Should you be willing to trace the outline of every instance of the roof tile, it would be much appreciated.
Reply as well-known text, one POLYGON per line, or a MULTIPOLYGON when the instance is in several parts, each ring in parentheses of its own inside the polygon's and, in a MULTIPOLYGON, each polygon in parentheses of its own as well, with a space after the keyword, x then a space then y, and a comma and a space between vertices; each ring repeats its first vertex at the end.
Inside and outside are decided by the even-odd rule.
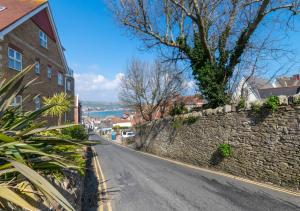
POLYGON ((4 30, 6 28, 21 18, 34 10, 43 4, 47 2, 47 0, 0 0, 0 5, 5 7, 6 9, 0 12, 0 31, 4 30))

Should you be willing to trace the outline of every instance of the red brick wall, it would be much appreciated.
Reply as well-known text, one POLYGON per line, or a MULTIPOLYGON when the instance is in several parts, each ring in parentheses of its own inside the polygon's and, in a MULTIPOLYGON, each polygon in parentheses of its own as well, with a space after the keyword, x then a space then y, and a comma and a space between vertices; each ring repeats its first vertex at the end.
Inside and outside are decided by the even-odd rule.
MULTIPOLYGON (((4 41, 0 42, 0 54, 2 57, 0 55, 0 64, 1 80, 11 78, 19 72, 8 68, 8 46, 13 46, 22 52, 23 60, 23 68, 34 63, 38 58, 41 66, 39 75, 35 73, 34 69, 27 75, 24 82, 28 82, 34 78, 37 78, 36 84, 31 86, 22 94, 24 99, 27 96, 29 96, 23 103, 23 109, 26 111, 35 109, 35 105, 33 101, 33 96, 39 95, 42 97, 49 97, 56 93, 64 92, 65 88, 64 86, 59 86, 57 82, 57 76, 59 71, 65 75, 67 71, 64 67, 57 44, 52 39, 48 38, 48 48, 46 49, 40 46, 39 39, 39 28, 33 21, 29 20, 22 24, 4 37, 4 41), (47 67, 49 64, 52 68, 52 77, 50 80, 47 76, 47 67)), ((74 122, 74 114, 73 109, 67 115, 67 121, 74 122)), ((72 82, 72 90, 68 93, 74 100, 74 79, 72 82)), ((57 124, 57 120, 53 118, 48 118, 50 124, 57 124)))

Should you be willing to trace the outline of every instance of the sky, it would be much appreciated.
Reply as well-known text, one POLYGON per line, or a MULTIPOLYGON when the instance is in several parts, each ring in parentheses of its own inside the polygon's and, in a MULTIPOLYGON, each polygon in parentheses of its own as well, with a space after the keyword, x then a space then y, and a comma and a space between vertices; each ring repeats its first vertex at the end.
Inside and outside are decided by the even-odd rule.
POLYGON ((130 59, 134 57, 140 58, 146 60, 150 60, 155 58, 154 53, 147 53, 137 48, 142 47, 140 42, 127 34, 123 28, 119 27, 113 19, 112 15, 105 5, 104 0, 90 0, 86 1, 80 0, 49 0, 52 11, 62 44, 66 50, 65 53, 69 66, 74 69, 76 82, 75 83, 76 91, 79 95, 81 100, 98 101, 102 101, 109 102, 118 100, 118 93, 119 81, 126 69, 127 64, 130 59))
MULTIPOLYGON (((118 92, 121 78, 126 70, 127 63, 132 58, 139 58, 145 60, 153 60, 156 56, 154 52, 148 52, 140 51, 138 47, 142 47, 142 43, 138 40, 126 33, 124 29, 115 22, 112 15, 107 7, 104 0, 49 0, 52 10, 60 38, 64 47, 67 60, 69 65, 75 71, 75 91, 79 95, 81 100, 90 101, 99 101, 110 102, 118 100, 118 92)), ((296 53, 296 60, 300 61, 300 21, 296 26, 297 32, 291 33, 289 37, 284 40, 288 44, 292 43, 296 53)), ((270 69, 276 69, 276 61, 272 61, 266 66, 270 69)), ((292 73, 299 73, 300 65, 294 67, 292 73)), ((194 84, 190 80, 188 83, 194 84)))

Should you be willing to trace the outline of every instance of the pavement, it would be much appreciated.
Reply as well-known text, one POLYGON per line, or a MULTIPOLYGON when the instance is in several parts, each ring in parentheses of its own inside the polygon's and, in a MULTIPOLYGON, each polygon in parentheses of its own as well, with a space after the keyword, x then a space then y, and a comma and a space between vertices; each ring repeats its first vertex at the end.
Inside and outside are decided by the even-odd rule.
POLYGON ((300 210, 300 197, 292 194, 263 187, 247 182, 245 182, 214 173, 203 171, 157 158, 114 144, 103 139, 97 135, 92 135, 91 140, 97 140, 101 143, 94 147, 98 157, 99 166, 106 181, 107 191, 109 200, 107 205, 101 210, 118 211, 197 211, 195 210, 214 211, 293 211, 300 210))

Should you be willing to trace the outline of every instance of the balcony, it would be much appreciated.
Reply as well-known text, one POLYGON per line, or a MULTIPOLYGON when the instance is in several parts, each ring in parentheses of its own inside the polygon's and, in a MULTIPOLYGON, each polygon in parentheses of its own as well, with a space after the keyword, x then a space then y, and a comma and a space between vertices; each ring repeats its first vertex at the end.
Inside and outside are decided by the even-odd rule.
POLYGON ((70 68, 68 68, 66 75, 68 77, 73 77, 71 78, 75 77, 72 75, 74 75, 74 71, 70 68))

